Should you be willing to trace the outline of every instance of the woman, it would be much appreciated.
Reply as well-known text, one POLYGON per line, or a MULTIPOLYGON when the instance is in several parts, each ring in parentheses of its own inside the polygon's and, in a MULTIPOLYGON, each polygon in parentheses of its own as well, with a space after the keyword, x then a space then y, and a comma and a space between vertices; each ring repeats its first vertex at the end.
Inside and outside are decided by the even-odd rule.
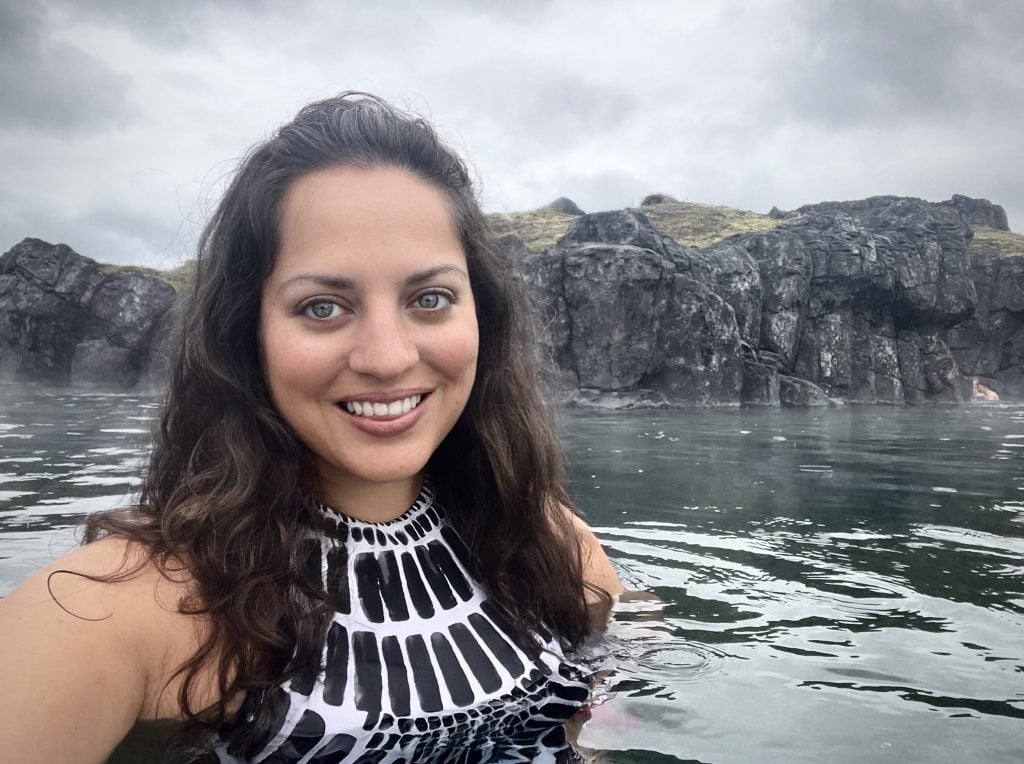
POLYGON ((101 762, 138 719, 179 719, 216 761, 528 760, 570 756, 561 724, 586 702, 586 684, 562 651, 579 644, 589 629, 587 603, 605 603, 622 589, 597 540, 572 511, 562 484, 558 451, 538 394, 524 287, 509 259, 490 238, 464 166, 427 124, 367 95, 347 94, 312 105, 246 157, 200 242, 196 286, 186 310, 163 418, 137 508, 88 519, 85 545, 31 578, 0 605, 3 750, 17 762, 101 762))

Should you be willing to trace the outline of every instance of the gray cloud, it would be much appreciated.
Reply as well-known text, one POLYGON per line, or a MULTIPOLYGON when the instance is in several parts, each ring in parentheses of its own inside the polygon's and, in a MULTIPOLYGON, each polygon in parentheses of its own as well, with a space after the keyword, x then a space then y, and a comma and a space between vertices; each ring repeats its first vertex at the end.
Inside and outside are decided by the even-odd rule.
POLYGON ((760 210, 892 192, 938 200, 957 192, 986 197, 1006 206, 1012 224, 1024 222, 1024 188, 1016 178, 1024 160, 1024 45, 1024 5, 1014 0, 957 2, 779 0, 770 4, 723 0, 645 0, 636 7, 606 0, 387 2, 308 0, 288 4, 183 0, 44 0, 42 4, 0 8, 0 247, 26 236, 56 237, 97 259, 155 264, 184 255, 237 157, 308 101, 348 89, 369 89, 426 115, 475 165, 489 210, 531 209, 566 194, 588 210, 623 207, 656 190, 694 201, 760 210))
POLYGON ((54 132, 64 135, 122 126, 136 113, 127 97, 129 78, 114 71, 84 50, 50 35, 40 8, 29 3, 16 5, 0 4, 0 98, 0 125, 54 132))
POLYGON ((864 0, 857 2, 832 1, 811 6, 806 31, 807 56, 798 62, 789 79, 789 93, 796 110, 806 118, 840 129, 852 123, 902 123, 919 119, 958 119, 968 110, 979 108, 999 112, 1008 104, 1020 114, 1024 49, 1004 37, 1012 29, 1016 38, 1024 28, 1024 5, 1008 2, 955 3, 926 0, 864 0), (999 58, 997 66, 989 66, 993 51, 999 58))
MULTIPOLYGON (((214 3, 195 0, 77 0, 50 0, 49 6, 60 9, 70 20, 102 21, 106 25, 116 26, 132 31, 161 46, 201 45, 211 24, 241 12, 247 15, 264 13, 270 10, 269 0, 219 0, 214 3)), ((293 0, 288 3, 288 12, 298 13, 305 4, 302 0, 293 0)))

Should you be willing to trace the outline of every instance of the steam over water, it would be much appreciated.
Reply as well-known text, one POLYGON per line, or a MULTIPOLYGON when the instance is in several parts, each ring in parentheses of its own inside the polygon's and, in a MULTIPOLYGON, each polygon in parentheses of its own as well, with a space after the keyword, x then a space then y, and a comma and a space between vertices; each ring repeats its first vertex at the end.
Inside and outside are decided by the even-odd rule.
MULTIPOLYGON (((566 410, 560 423, 569 452, 573 493, 630 587, 652 593, 662 601, 623 601, 607 634, 586 647, 588 660, 603 673, 597 692, 602 699, 579 739, 601 761, 798 762, 1024 762, 1024 405, 980 404, 948 408, 914 407, 795 411, 727 410, 603 414, 566 410)), ((138 395, 27 392, 9 387, 0 395, 0 595, 75 543, 74 528, 83 514, 124 504, 136 490, 159 401, 138 395)))

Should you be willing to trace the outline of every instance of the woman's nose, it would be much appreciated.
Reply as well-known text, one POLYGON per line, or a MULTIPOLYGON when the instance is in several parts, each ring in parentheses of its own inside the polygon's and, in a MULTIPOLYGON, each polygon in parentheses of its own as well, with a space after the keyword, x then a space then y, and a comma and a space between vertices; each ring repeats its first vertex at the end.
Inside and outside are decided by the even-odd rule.
POLYGON ((413 367, 419 361, 419 352, 409 327, 400 310, 368 310, 358 317, 353 346, 349 354, 349 366, 353 371, 380 379, 395 379, 413 367))

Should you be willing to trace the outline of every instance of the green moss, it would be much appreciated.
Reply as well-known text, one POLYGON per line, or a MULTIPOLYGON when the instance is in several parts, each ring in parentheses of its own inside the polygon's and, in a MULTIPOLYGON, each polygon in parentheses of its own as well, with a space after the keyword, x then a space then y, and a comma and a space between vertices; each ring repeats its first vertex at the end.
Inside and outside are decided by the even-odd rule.
POLYGON ((671 201, 635 209, 647 215, 653 225, 660 231, 670 236, 679 243, 699 248, 706 247, 734 234, 775 229, 783 221, 773 219, 768 216, 721 206, 671 201))
POLYGON ((196 262, 194 258, 186 261, 179 267, 160 272, 158 275, 166 281, 179 292, 190 286, 195 281, 196 267, 196 262))
MULTIPOLYGON (((706 247, 734 234, 774 229, 782 222, 760 214, 719 206, 672 201, 633 209, 645 214, 656 228, 682 244, 697 247, 706 247)), ((490 215, 488 219, 496 235, 515 234, 533 251, 540 251, 553 245, 566 233, 576 216, 545 209, 532 211, 490 215)))
POLYGON ((577 216, 546 209, 542 209, 526 212, 517 212, 506 214, 492 214, 487 217, 493 231, 499 236, 511 234, 518 236, 531 251, 539 252, 552 246, 566 233, 577 216))
POLYGON ((97 268, 100 273, 107 275, 136 273, 159 274, 155 270, 142 266, 113 264, 105 263, 97 263, 97 268))
POLYGON ((976 225, 973 229, 974 236, 969 245, 969 250, 984 248, 994 249, 1000 257, 1024 257, 1024 235, 1006 231, 1002 231, 976 225))
POLYGON ((195 260, 189 260, 179 267, 163 271, 141 266, 100 263, 96 264, 100 274, 109 275, 139 273, 158 277, 166 282, 176 290, 180 291, 191 283, 194 278, 195 270, 195 260))

